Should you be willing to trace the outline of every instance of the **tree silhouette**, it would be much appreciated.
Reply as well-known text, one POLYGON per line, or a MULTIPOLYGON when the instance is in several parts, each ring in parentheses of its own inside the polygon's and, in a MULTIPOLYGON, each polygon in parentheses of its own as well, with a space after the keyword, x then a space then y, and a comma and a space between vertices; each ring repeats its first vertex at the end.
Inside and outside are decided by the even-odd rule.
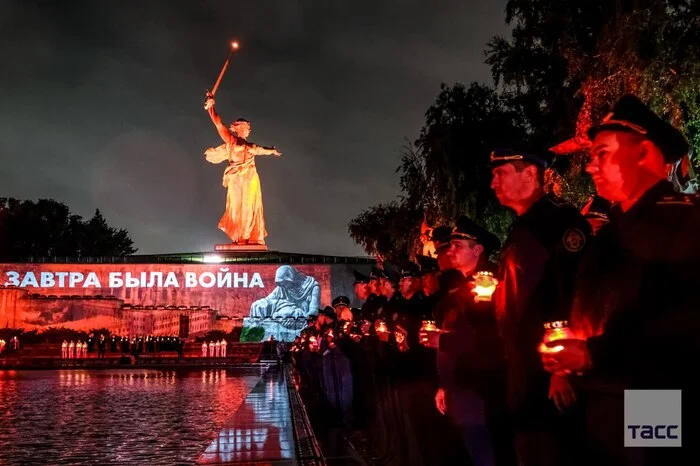
POLYGON ((7 261, 17 261, 40 257, 71 257, 76 258, 98 256, 124 256, 133 254, 137 251, 127 231, 110 227, 98 209, 90 220, 86 221, 79 215, 72 214, 66 205, 55 200, 41 199, 36 202, 29 200, 20 200, 12 198, 0 198, 0 259, 7 261))
MULTIPOLYGON (((391 238, 388 256, 410 256, 416 252, 420 225, 424 212, 432 224, 449 221, 459 214, 466 214, 503 238, 512 217, 494 202, 489 187, 488 153, 495 147, 510 147, 542 153, 565 141, 559 148, 571 156, 556 158, 555 169, 546 174, 547 187, 580 207, 592 192, 590 180, 583 169, 586 130, 608 112, 613 103, 625 93, 634 93, 681 129, 691 142, 691 160, 696 169, 700 169, 700 91, 700 2, 687 0, 509 0, 506 6, 506 22, 512 27, 510 37, 494 37, 486 46, 485 61, 491 68, 494 86, 456 84, 450 87, 443 85, 434 103, 426 113, 426 122, 415 144, 405 147, 400 167, 402 194, 396 202, 366 209, 349 223, 350 235, 370 253, 376 253, 376 243, 391 238)), ((695 183, 686 163, 677 165, 676 176, 678 189, 692 190, 695 183)))

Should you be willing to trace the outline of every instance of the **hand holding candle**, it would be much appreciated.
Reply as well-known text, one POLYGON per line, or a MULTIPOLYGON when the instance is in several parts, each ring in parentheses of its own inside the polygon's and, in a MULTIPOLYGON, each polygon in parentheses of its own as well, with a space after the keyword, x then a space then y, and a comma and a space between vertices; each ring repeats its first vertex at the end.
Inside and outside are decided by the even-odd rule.
POLYGON ((375 332, 381 341, 386 342, 389 340, 389 332, 388 328, 386 324, 383 319, 379 319, 374 323, 375 332))
POLYGON ((407 331, 400 326, 396 325, 398 326, 394 332, 394 338, 398 347, 399 351, 403 352, 408 350, 409 348, 407 340, 407 331))
POLYGON ((333 329, 331 328, 329 329, 328 329, 325 335, 326 341, 328 345, 328 348, 332 349, 336 347, 335 337, 335 333, 333 329))
POLYGON ((572 339, 558 342, 553 346, 544 343, 540 345, 540 351, 544 368, 547 371, 554 374, 562 374, 581 373, 587 371, 591 366, 590 357, 585 340, 578 340, 572 339))
POLYGON ((475 302, 490 302, 499 282, 494 276, 493 273, 486 271, 479 271, 473 275, 474 281, 472 292, 475 296, 475 302))
POLYGON ((309 350, 313 352, 317 352, 319 349, 318 339, 313 335, 309 337, 309 350))
POLYGON ((361 332, 364 336, 368 336, 370 334, 370 330, 372 325, 370 321, 366 320, 363 320, 360 328, 361 332))
POLYGON ((441 330, 437 328, 434 321, 423 320, 421 327, 419 331, 419 340, 422 345, 428 348, 438 348, 439 344, 439 337, 442 332, 441 330))
POLYGON ((553 321, 544 324, 545 332, 543 339, 538 348, 541 355, 544 368, 549 372, 556 374, 569 374, 572 372, 580 372, 590 367, 590 358, 587 349, 585 340, 577 339, 569 327, 567 321, 553 321))

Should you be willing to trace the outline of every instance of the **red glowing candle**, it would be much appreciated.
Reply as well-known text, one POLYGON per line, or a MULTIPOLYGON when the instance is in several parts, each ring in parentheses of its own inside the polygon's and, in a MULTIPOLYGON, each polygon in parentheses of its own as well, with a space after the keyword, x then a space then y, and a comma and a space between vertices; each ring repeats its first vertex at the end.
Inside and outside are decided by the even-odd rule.
POLYGON ((438 330, 436 326, 434 321, 426 320, 422 320, 422 325, 420 329, 420 332, 433 332, 438 330))
POLYGON ((421 344, 429 348, 438 348, 439 336, 442 332, 435 324, 435 322, 430 320, 424 320, 420 329, 419 330, 419 339, 421 344))
POLYGON ((361 327, 361 331, 363 335, 367 336, 370 334, 371 322, 366 320, 365 319, 362 323, 361 327))
POLYGON ((310 351, 318 351, 319 347, 318 342, 316 337, 312 335, 309 339, 309 347, 310 351))
POLYGON ((397 325, 396 329, 393 333, 394 335, 394 339, 400 351, 407 351, 409 348, 407 340, 407 331, 402 327, 397 325))
POLYGON ((561 321, 556 321, 548 322, 544 324, 545 331, 542 342, 539 347, 539 351, 542 353, 555 353, 563 350, 564 346, 555 342, 560 342, 564 343, 565 341, 575 339, 575 337, 568 325, 568 321, 563 320, 561 321))
POLYGON ((495 278, 491 272, 485 271, 479 271, 473 275, 474 281, 474 286, 473 291, 475 294, 475 301, 479 302, 483 301, 487 302, 491 300, 498 284, 498 279, 495 278))
POLYGON ((389 330, 387 325, 384 320, 379 319, 375 323, 374 328, 375 326, 375 331, 379 339, 384 342, 388 341, 389 337, 389 330))

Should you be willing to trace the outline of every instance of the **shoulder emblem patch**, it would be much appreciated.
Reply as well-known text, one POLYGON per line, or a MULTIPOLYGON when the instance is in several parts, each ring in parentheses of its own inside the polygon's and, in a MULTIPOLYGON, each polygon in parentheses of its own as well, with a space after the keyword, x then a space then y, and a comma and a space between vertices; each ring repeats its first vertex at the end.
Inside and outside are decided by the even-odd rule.
POLYGON ((580 230, 576 228, 572 228, 567 230, 564 234, 562 239, 565 249, 570 252, 577 252, 581 250, 585 245, 586 241, 584 233, 580 230))

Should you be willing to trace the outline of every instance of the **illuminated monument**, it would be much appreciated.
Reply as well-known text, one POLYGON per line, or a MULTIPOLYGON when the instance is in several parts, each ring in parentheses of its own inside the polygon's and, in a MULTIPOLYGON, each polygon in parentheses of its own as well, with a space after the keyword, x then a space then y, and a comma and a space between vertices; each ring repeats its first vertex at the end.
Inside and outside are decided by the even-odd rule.
MULTIPOLYGON (((214 109, 214 99, 208 96, 205 107, 225 144, 206 150, 206 160, 212 163, 219 163, 227 161, 228 165, 224 172, 222 185, 227 188, 226 207, 217 227, 228 235, 234 245, 264 245, 267 234, 265 226, 261 186, 255 163, 255 157, 261 155, 282 155, 273 147, 263 147, 247 141, 250 131, 250 123, 243 119, 238 119, 227 129, 214 109)), ((217 247, 218 250, 228 249, 224 247, 217 247)))
POLYGON ((207 92, 206 101, 204 106, 224 143, 216 148, 205 150, 206 160, 216 164, 226 161, 228 165, 224 172, 222 185, 227 188, 226 207, 217 227, 231 238, 232 244, 217 245, 216 250, 227 250, 244 248, 249 249, 266 250, 265 243, 266 231, 264 217, 261 186, 255 163, 255 157, 262 155, 281 156, 280 152, 273 147, 263 147, 248 141, 251 129, 250 122, 239 118, 227 128, 214 108, 215 103, 214 96, 228 67, 233 52, 238 49, 238 42, 233 42, 227 59, 212 90, 207 92))

